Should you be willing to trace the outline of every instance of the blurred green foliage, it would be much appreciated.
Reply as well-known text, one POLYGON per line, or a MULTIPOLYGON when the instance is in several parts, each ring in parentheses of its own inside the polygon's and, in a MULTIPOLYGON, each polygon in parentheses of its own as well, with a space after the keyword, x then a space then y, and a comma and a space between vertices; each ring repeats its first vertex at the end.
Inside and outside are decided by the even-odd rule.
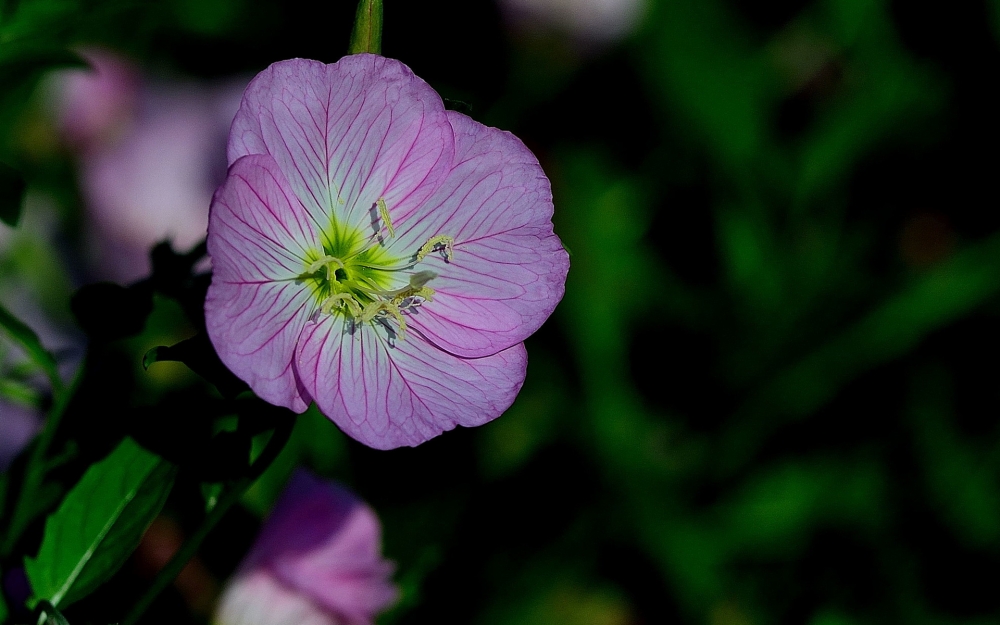
MULTIPOLYGON (((553 182, 556 230, 572 253, 567 293, 554 318, 527 343, 531 362, 523 391, 509 412, 486 427, 448 433, 416 449, 378 452, 358 446, 313 410, 298 418, 289 445, 204 547, 199 556, 220 581, 232 571, 294 467, 301 463, 352 486, 379 512, 404 598, 381 622, 604 625, 660 623, 851 625, 869 623, 989 623, 1000 619, 1000 393, 992 356, 1000 346, 1000 224, 995 181, 998 101, 993 84, 1000 73, 1000 1, 929 7, 885 0, 806 0, 759 4, 736 0, 650 0, 635 32, 618 43, 583 42, 560 30, 518 29, 491 3, 455 0, 436 4, 386 2, 383 51, 408 63, 446 97, 470 103, 473 118, 513 131, 535 151, 553 182)), ((87 280, 73 267, 83 212, 65 154, 38 155, 19 133, 40 68, 69 61, 66 44, 98 43, 127 52, 154 70, 214 79, 258 71, 272 61, 299 55, 333 62, 346 48, 356 2, 332 2, 319 12, 303 0, 173 0, 148 6, 125 2, 0 1, 0 79, 17 74, 16 89, 0 91, 1 157, 17 164, 29 181, 28 205, 0 260, 0 297, 10 297, 9 284, 25 284, 52 318, 67 323, 67 283, 87 280), (32 234, 33 195, 55 199, 56 237, 32 234)), ((198 330, 183 304, 158 296, 144 333, 107 348, 106 428, 144 441, 167 439, 179 458, 196 453, 180 439, 219 436, 226 413, 215 390, 173 362, 140 367, 147 349, 178 342, 198 330)), ((224 477, 184 465, 165 511, 190 533, 224 477)), ((119 574, 104 590, 66 610, 70 622, 112 620, 116 595, 141 592, 142 583, 119 574)), ((143 622, 203 621, 171 590, 143 622)))

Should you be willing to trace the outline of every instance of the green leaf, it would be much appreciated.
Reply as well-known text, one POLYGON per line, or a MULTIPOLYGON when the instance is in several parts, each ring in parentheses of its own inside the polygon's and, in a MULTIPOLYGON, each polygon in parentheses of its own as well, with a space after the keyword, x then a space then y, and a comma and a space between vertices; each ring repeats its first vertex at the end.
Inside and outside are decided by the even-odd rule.
MULTIPOLYGON (((18 118, 31 101, 32 95, 41 77, 50 70, 61 67, 81 67, 86 65, 78 56, 56 44, 43 43, 5 42, 0 48, 0 129, 0 148, 6 154, 10 154, 13 147, 12 136, 12 128, 18 118)), ((1 33, 0 41, 5 41, 1 33)))
POLYGON ((19 406, 37 409, 41 404, 41 398, 39 392, 30 385, 17 380, 0 378, 0 399, 19 406))
POLYGON ((38 365, 46 374, 52 385, 54 393, 58 395, 63 390, 63 384, 57 370, 56 362, 51 353, 45 350, 35 332, 0 304, 0 327, 19 345, 24 349, 30 359, 38 365))
POLYGON ((3 66, 3 71, 9 76, 26 76, 39 74, 52 69, 70 67, 83 68, 88 67, 88 63, 76 53, 57 44, 49 42, 33 42, 26 43, 20 42, 9 44, 0 49, 0 62, 3 66))
POLYGON ((26 186, 24 181, 19 172, 0 161, 0 221, 15 228, 19 220, 26 186))
POLYGON ((49 600, 54 606, 65 606, 87 595, 116 572, 136 547, 142 535, 163 506, 174 479, 175 467, 126 438, 107 458, 91 466, 80 481, 68 494, 60 507, 48 518, 41 547, 36 558, 25 558, 25 570, 36 598, 49 600))
POLYGON ((0 29, 5 41, 14 42, 28 40, 51 40, 66 37, 76 24, 73 19, 81 13, 81 0, 6 0, 1 15, 3 19, 0 29))
POLYGON ((368 53, 381 54, 382 27, 383 23, 383 0, 360 0, 358 6, 355 22, 350 42, 349 54, 368 53))

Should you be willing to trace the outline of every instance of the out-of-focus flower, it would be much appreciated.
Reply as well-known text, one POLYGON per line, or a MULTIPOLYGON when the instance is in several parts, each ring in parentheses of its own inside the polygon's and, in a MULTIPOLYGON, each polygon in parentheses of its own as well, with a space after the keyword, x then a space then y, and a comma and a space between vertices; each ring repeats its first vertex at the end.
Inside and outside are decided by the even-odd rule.
POLYGON ((59 131, 65 142, 72 150, 82 153, 100 149, 105 145, 114 141, 117 137, 130 123, 138 102, 142 81, 139 70, 124 58, 103 49, 91 48, 79 52, 90 65, 90 69, 77 69, 58 72, 51 88, 54 92, 51 97, 59 131))
POLYGON ((394 566, 381 557, 381 528, 376 514, 354 495, 339 485, 322 481, 301 469, 295 474, 264 525, 249 553, 225 589, 216 612, 215 624, 220 625, 365 625, 373 623, 375 616, 395 603, 397 592, 389 580, 394 566))
POLYGON ((168 238, 180 249, 191 247, 205 236, 212 193, 225 176, 224 150, 227 133, 238 106, 245 79, 212 86, 193 83, 144 80, 134 65, 110 52, 89 49, 81 52, 91 65, 90 69, 61 71, 54 79, 54 100, 60 128, 69 147, 78 155, 80 187, 88 217, 88 249, 101 276, 129 283, 149 272, 148 255, 151 246, 168 238))
POLYGON ((37 432, 40 427, 40 422, 37 411, 17 405, 11 402, 0 399, 0 471, 5 471, 13 459, 37 432))
POLYGON ((645 0, 500 0, 500 5, 510 20, 518 26, 530 28, 539 26, 559 29, 581 40, 597 43, 617 40, 631 32, 639 23, 646 4, 645 0))
POLYGON ((551 188, 536 158, 516 137, 444 108, 440 97, 401 62, 363 53, 330 65, 299 59, 274 64, 251 81, 234 122, 229 143, 230 174, 213 199, 207 241, 215 272, 206 302, 206 329, 223 362, 264 400, 302 412, 311 401, 353 438, 377 449, 416 445, 457 425, 476 426, 493 419, 509 407, 525 378, 526 357, 523 341, 545 321, 563 295, 569 257, 553 232, 551 188))

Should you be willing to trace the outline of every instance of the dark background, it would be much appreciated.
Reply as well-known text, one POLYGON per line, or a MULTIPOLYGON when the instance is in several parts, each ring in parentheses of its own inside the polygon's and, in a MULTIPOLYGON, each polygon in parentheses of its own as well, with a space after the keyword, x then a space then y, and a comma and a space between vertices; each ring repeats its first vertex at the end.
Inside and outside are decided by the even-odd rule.
MULTIPOLYGON (((169 590, 144 622, 203 622, 207 613, 190 597, 212 595, 242 557, 264 513, 297 463, 349 485, 380 513, 387 556, 396 561, 404 600, 379 623, 468 623, 523 625, 985 623, 1000 620, 1000 472, 995 355, 1000 347, 1000 244, 997 178, 1000 6, 996 0, 935 5, 871 0, 754 3, 734 0, 650 0, 636 28, 622 39, 599 41, 550 24, 513 19, 492 2, 450 0, 428 3, 386 0, 383 53, 401 60, 478 121, 512 131, 534 150, 553 183, 556 230, 573 256, 565 298, 550 321, 527 342, 530 364, 524 390, 508 413, 484 427, 447 433, 415 449, 375 452, 348 439, 316 412, 300 417, 290 446, 202 549, 200 591, 169 590)), ((355 8, 354 2, 215 0, 168 0, 156 3, 90 2, 65 29, 68 42, 108 46, 138 61, 151 75, 215 80, 255 73, 277 60, 299 56, 333 62, 345 52, 355 8)), ((198 406, 215 392, 191 374, 149 380, 136 364, 147 348, 191 331, 176 305, 160 297, 145 334, 115 346, 99 375, 106 392, 86 398, 108 415, 102 431, 189 433, 203 427, 198 406)), ((81 212, 68 155, 30 158, 38 187, 59 205, 58 261, 71 266, 81 212)), ((73 623, 114 619, 119 599, 144 587, 136 560, 102 591, 67 611, 73 623)), ((164 513, 177 532, 191 532, 200 515, 202 470, 187 468, 164 513)), ((53 317, 71 325, 67 291, 39 295, 53 317)), ((0 277, 28 281, 37 264, 7 257, 0 277)), ((76 287, 89 275, 66 269, 76 287)))

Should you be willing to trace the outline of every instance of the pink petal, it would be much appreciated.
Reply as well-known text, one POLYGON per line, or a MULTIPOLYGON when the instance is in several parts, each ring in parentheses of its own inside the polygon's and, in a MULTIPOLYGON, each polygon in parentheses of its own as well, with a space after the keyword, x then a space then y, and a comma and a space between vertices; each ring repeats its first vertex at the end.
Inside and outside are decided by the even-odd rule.
POLYGON ((511 405, 524 380, 527 358, 523 344, 517 344, 503 351, 483 358, 463 359, 438 349, 411 329, 405 340, 387 339, 384 329, 369 325, 359 326, 350 331, 342 317, 327 316, 316 324, 307 326, 300 340, 296 360, 297 369, 305 389, 316 401, 321 411, 350 436, 371 447, 383 449, 417 445, 458 425, 469 427, 480 425, 497 417, 511 405))
POLYGON ((393 603, 398 595, 395 588, 387 581, 394 569, 393 564, 379 557, 380 543, 377 517, 368 507, 358 506, 351 511, 336 537, 332 537, 318 548, 296 557, 287 557, 272 565, 280 578, 309 595, 318 603, 330 610, 358 621, 368 619, 393 603))
POLYGON ((550 185, 533 154, 512 134, 479 124, 463 115, 449 111, 456 138, 456 164, 438 191, 423 205, 406 214, 398 214, 396 230, 404 233, 391 243, 392 250, 416 250, 433 236, 444 235, 455 238, 453 261, 446 262, 442 253, 430 253, 417 268, 433 270, 440 275, 429 284, 435 291, 434 301, 425 305, 411 323, 437 346, 462 357, 483 357, 517 344, 538 329, 562 298, 570 259, 553 230, 551 220, 553 209, 550 185))
POLYGON ((293 623, 297 625, 345 625, 340 617, 324 610, 308 596, 292 589, 282 583, 268 570, 259 569, 235 575, 227 585, 220 598, 213 622, 219 625, 284 625, 293 623))
POLYGON ((213 264, 213 278, 205 302, 206 325, 209 336, 223 363, 265 400, 302 413, 311 399, 302 392, 292 365, 297 337, 317 305, 309 290, 295 279, 306 268, 305 251, 314 237, 309 220, 272 159, 267 156, 249 156, 234 163, 224 184, 216 193, 210 210, 208 248, 213 264))
POLYGON ((383 198, 393 212, 410 210, 420 205, 447 171, 454 151, 452 131, 439 95, 402 63, 375 55, 350 55, 331 65, 299 58, 273 64, 250 83, 232 128, 228 152, 230 163, 247 154, 271 153, 315 222, 325 228, 334 214, 340 222, 357 227, 371 228, 371 211, 378 199, 383 198))
POLYGON ((346 489, 335 484, 322 481, 301 470, 296 472, 263 528, 241 569, 247 571, 257 568, 267 568, 285 585, 309 597, 320 606, 353 622, 371 622, 375 614, 387 608, 396 600, 397 590, 388 580, 395 566, 381 557, 381 530, 379 521, 374 511, 346 489))
POLYGON ((72 69, 53 72, 52 77, 55 89, 54 107, 60 132, 72 148, 89 151, 112 142, 129 122, 139 99, 143 80, 137 67, 127 59, 111 51, 95 47, 76 50, 91 66, 87 69, 72 69))

